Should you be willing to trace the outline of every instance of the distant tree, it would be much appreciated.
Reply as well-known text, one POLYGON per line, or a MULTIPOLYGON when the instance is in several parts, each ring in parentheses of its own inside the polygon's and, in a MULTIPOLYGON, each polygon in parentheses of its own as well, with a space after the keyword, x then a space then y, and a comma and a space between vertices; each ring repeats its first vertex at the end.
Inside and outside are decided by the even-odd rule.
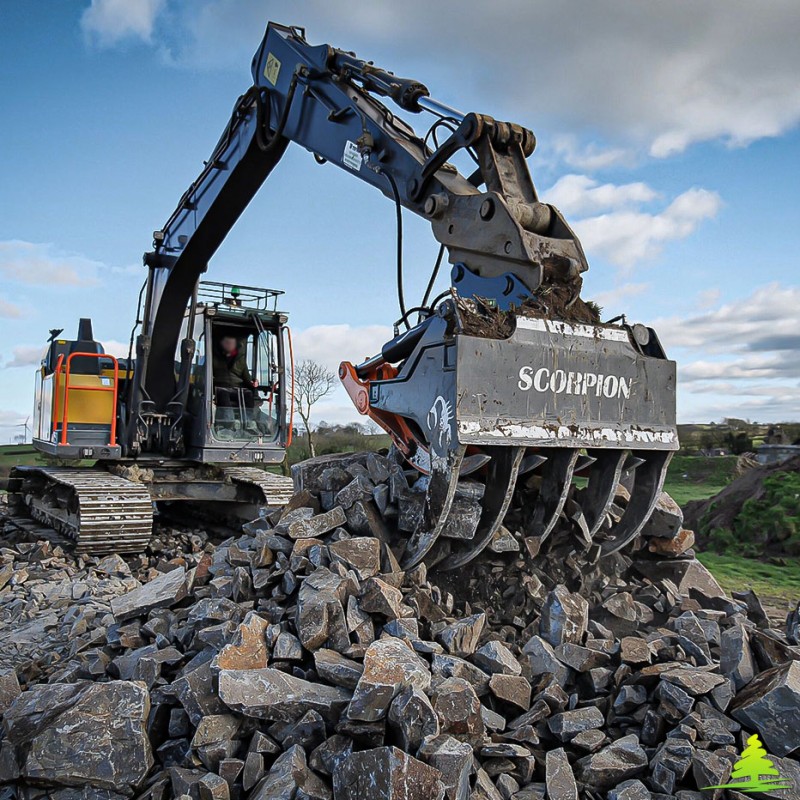
POLYGON ((294 396, 297 409, 305 427, 308 442, 310 457, 316 456, 316 452, 310 419, 313 406, 320 400, 332 393, 335 388, 337 379, 334 373, 323 365, 312 360, 303 360, 296 366, 294 378, 294 396))

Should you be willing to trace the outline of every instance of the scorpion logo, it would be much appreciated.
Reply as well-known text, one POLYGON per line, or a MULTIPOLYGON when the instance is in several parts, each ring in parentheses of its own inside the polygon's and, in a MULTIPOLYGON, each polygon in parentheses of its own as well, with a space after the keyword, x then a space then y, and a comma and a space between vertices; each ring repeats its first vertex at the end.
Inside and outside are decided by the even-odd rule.
POLYGON ((451 442, 452 435, 450 422, 453 418, 453 409, 449 402, 441 395, 436 398, 427 415, 427 424, 431 434, 431 443, 437 445, 436 449, 440 450, 447 450, 451 442))

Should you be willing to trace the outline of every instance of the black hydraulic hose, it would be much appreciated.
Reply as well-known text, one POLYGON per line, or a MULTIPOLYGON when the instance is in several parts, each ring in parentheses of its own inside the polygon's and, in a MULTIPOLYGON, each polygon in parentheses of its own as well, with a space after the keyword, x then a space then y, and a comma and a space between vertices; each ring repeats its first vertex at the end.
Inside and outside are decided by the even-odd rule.
POLYGON ((440 247, 436 261, 422 300, 420 305, 423 309, 427 307, 428 300, 433 289, 434 284, 438 276, 442 261, 445 249, 443 243, 440 247))
POLYGON ((269 153, 276 147, 281 138, 286 125, 297 85, 297 76, 293 74, 280 119, 276 128, 269 140, 265 139, 264 133, 269 124, 269 107, 262 96, 262 87, 255 87, 256 111, 257 120, 256 129, 256 141, 259 148, 263 153, 269 153))
POLYGON ((396 182, 393 176, 388 172, 381 170, 389 182, 392 189, 396 208, 397 240, 397 291, 398 301, 401 317, 400 319, 408 330, 410 326, 407 319, 408 313, 405 307, 403 281, 403 241, 402 208, 399 192, 396 182))

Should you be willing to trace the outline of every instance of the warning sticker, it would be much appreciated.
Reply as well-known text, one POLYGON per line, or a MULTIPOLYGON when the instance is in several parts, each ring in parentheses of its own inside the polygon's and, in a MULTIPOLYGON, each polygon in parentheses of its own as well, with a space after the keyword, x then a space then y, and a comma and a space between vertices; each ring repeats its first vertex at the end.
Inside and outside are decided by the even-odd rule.
POLYGON ((281 66, 281 62, 271 53, 269 53, 266 62, 263 74, 266 79, 275 87, 281 66))
POLYGON ((348 167, 356 171, 360 170, 363 162, 363 158, 355 142, 348 140, 345 144, 343 156, 343 163, 348 167))

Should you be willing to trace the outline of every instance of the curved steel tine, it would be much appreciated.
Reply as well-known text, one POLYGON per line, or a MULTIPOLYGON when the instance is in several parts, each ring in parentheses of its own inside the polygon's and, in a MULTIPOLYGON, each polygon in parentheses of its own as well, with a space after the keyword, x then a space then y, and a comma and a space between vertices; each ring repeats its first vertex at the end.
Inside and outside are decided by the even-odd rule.
POLYGON ((459 471, 466 449, 466 445, 459 445, 455 450, 449 452, 439 469, 435 462, 431 470, 420 522, 414 532, 408 540, 401 561, 402 569, 409 569, 417 565, 425 556, 438 539, 444 527, 452 505, 459 479, 459 471))
POLYGON ((536 537, 542 542, 549 536, 556 524, 563 510, 569 491, 574 470, 579 454, 579 450, 563 448, 554 451, 543 470, 542 480, 539 494, 534 507, 532 519, 527 531, 528 535, 536 537))
POLYGON ((623 548, 638 535, 651 516, 662 490, 668 466, 673 452, 660 451, 652 452, 640 451, 636 456, 644 459, 635 471, 634 481, 629 502, 618 524, 612 529, 613 537, 603 542, 601 546, 601 552, 603 556, 609 555, 623 548))
POLYGON ((540 454, 532 454, 523 458, 518 473, 519 476, 529 473, 545 462, 546 462, 548 457, 540 454))
POLYGON ((515 489, 520 466, 525 452, 525 447, 495 447, 486 483, 486 489, 483 500, 483 508, 477 531, 474 538, 456 549, 455 542, 450 544, 455 548, 442 562, 438 568, 445 571, 460 567, 468 563, 481 553, 491 541, 504 519, 511 501, 515 489))
POLYGON ((463 459, 459 472, 460 476, 463 477, 467 476, 477 471, 491 461, 491 455, 484 453, 478 453, 473 455, 467 456, 463 459))
POLYGON ((579 474, 586 469, 591 466, 596 462, 597 458, 589 453, 585 455, 580 455, 579 459, 578 459, 574 469, 574 474, 579 474))
POLYGON ((581 501, 581 505, 589 530, 588 534, 590 539, 598 532, 613 501, 622 473, 623 467, 627 454, 625 450, 603 450, 594 452, 596 460, 590 472, 586 489, 581 501))

